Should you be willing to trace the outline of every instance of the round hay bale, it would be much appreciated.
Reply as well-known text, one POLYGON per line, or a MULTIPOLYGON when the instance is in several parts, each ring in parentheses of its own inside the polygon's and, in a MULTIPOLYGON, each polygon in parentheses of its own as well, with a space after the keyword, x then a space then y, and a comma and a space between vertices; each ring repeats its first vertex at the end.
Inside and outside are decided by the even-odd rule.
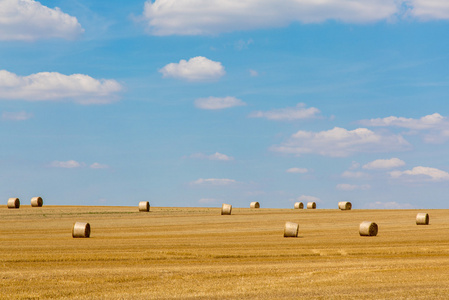
POLYGON ((7 203, 7 207, 10 209, 16 209, 20 208, 20 202, 19 198, 9 198, 7 203))
POLYGON ((260 206, 259 202, 251 202, 250 204, 250 208, 260 208, 260 206))
POLYGON ((416 224, 419 225, 428 225, 429 223, 429 215, 426 213, 418 213, 416 217, 416 224))
POLYGON ((339 202, 338 205, 339 209, 342 210, 350 210, 352 209, 352 205, 351 202, 339 202))
POLYGON ((35 197, 31 198, 31 206, 34 207, 42 207, 43 205, 43 199, 40 197, 35 197))
POLYGON ((222 204, 221 215, 231 215, 232 207, 232 205, 226 204, 222 204))
POLYGON ((307 205, 307 209, 316 209, 316 202, 308 202, 307 205))
POLYGON ((298 235, 299 225, 296 223, 290 222, 286 222, 284 228, 284 237, 297 237, 298 235))
POLYGON ((149 212, 150 210, 150 205, 148 201, 140 201, 138 207, 139 207, 139 211, 142 212, 149 212))
POLYGON ((376 236, 378 232, 378 226, 376 223, 367 221, 365 221, 361 223, 359 229, 360 236, 376 236))
POLYGON ((90 225, 89 223, 81 222, 76 222, 73 227, 72 232, 72 237, 75 238, 89 238, 90 236, 91 228, 90 230, 90 225))
POLYGON ((296 202, 294 205, 294 209, 302 209, 304 208, 304 204, 301 202, 296 202))

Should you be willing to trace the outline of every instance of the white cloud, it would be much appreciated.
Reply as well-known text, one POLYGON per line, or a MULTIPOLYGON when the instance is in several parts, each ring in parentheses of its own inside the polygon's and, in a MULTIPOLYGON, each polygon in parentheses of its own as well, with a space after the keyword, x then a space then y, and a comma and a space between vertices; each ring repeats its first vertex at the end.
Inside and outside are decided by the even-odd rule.
POLYGON ((412 209, 414 208, 411 204, 407 203, 387 202, 382 202, 376 201, 378 202, 370 203, 368 204, 368 208, 371 209, 412 209))
POLYGON ((360 163, 356 162, 357 161, 352 161, 351 163, 351 167, 350 165, 349 169, 354 170, 360 167, 360 163))
POLYGON ((422 20, 443 19, 449 19, 449 2, 446 0, 407 0, 406 2, 410 5, 409 14, 414 17, 416 17, 422 20))
POLYGON ((294 167, 295 168, 290 168, 286 170, 286 172, 291 173, 299 173, 303 174, 308 172, 308 169, 304 168, 300 168, 294 167))
POLYGON ((404 166, 405 164, 406 163, 398 158, 392 158, 390 159, 378 159, 374 161, 368 163, 364 165, 363 166, 364 169, 389 169, 404 166))
POLYGON ((217 152, 216 153, 209 155, 208 155, 201 153, 196 153, 191 155, 191 158, 195 158, 212 160, 225 161, 230 161, 234 159, 233 157, 217 152))
POLYGON ((262 28, 282 27, 294 22, 309 23, 319 23, 328 20, 335 20, 350 23, 361 23, 374 22, 391 18, 399 11, 400 5, 399 1, 383 0, 360 1, 348 0, 323 0, 319 1, 307 0, 286 0, 280 1, 260 0, 156 0, 147 0, 144 7, 143 18, 147 25, 149 33, 155 35, 212 35, 239 30, 248 30, 262 28))
POLYGON ((84 31, 77 19, 61 11, 59 8, 51 9, 38 2, 31 0, 2 0, 0 3, 0 40, 16 40, 31 41, 39 39, 55 38, 74 39, 84 31))
POLYGON ((89 167, 93 169, 104 169, 109 168, 109 166, 105 164, 101 164, 96 162, 92 164, 89 167))
POLYGON ((348 171, 344 171, 341 176, 344 178, 365 178, 369 177, 369 175, 363 172, 357 171, 358 172, 348 171))
POLYGON ((345 184, 337 184, 336 188, 339 190, 347 191, 360 190, 367 190, 371 188, 371 186, 367 184, 363 185, 359 185, 345 184))
POLYGON ((425 116, 418 119, 399 117, 392 116, 384 118, 379 118, 367 120, 363 120, 359 121, 361 125, 370 126, 384 126, 382 127, 390 126, 406 128, 416 130, 430 129, 439 128, 443 123, 446 127, 448 125, 448 121, 446 117, 444 117, 437 113, 433 113, 435 114, 425 116))
POLYGON ((216 110, 234 107, 239 106, 244 106, 247 104, 246 103, 234 97, 231 97, 227 96, 229 97, 224 97, 222 98, 216 97, 200 98, 195 100, 195 105, 197 108, 209 110, 216 110))
POLYGON ((249 72, 251 77, 257 77, 259 74, 256 70, 250 69, 249 72))
POLYGON ((315 118, 321 112, 316 108, 312 107, 310 108, 306 108, 304 103, 300 103, 295 107, 291 108, 276 109, 269 111, 264 112, 260 111, 257 111, 250 113, 249 117, 258 118, 265 118, 269 120, 279 120, 283 121, 284 120, 289 121, 303 119, 315 118))
POLYGON ((321 202, 321 199, 317 197, 305 195, 301 195, 301 196, 297 198, 297 201, 304 202, 321 202))
POLYGON ((106 80, 104 79, 98 80, 86 75, 81 74, 65 75, 55 72, 43 72, 34 74, 27 76, 20 76, 5 70, 0 70, 0 99, 13 100, 42 101, 53 101, 66 99, 70 99, 77 103, 84 104, 104 104, 112 102, 118 99, 116 93, 122 90, 122 86, 114 80, 106 80))
POLYGON ((440 181, 449 180, 449 173, 438 169, 429 167, 417 166, 418 167, 414 167, 412 170, 400 171, 393 171, 389 173, 392 178, 397 178, 404 177, 410 179, 414 177, 418 178, 417 179, 421 178, 427 181, 440 181))
POLYGON ((179 63, 172 63, 168 64, 158 71, 163 74, 163 78, 172 78, 181 79, 189 81, 209 81, 216 80, 221 77, 226 73, 224 68, 220 62, 213 61, 201 56, 197 56, 192 58, 187 61, 181 59, 179 63))
POLYGON ((21 112, 3 112, 1 118, 2 120, 11 121, 22 121, 27 120, 33 117, 33 115, 32 113, 28 113, 24 111, 19 111, 21 112))
POLYGON ((330 130, 318 132, 299 131, 292 135, 290 139, 279 146, 273 146, 271 149, 278 152, 298 155, 305 154, 317 154, 325 156, 338 157, 343 157, 362 152, 381 152, 402 151, 410 148, 409 143, 400 135, 384 135, 377 133, 365 128, 360 128, 350 131, 343 128, 336 127, 330 130))
POLYGON ((206 179, 200 178, 197 180, 192 182, 192 184, 197 185, 201 185, 205 184, 212 185, 218 185, 220 186, 234 184, 236 183, 236 181, 232 179, 220 179, 212 178, 206 179))
POLYGON ((54 161, 50 164, 52 167, 61 168, 78 168, 82 166, 83 164, 73 160, 68 160, 70 161, 54 161))

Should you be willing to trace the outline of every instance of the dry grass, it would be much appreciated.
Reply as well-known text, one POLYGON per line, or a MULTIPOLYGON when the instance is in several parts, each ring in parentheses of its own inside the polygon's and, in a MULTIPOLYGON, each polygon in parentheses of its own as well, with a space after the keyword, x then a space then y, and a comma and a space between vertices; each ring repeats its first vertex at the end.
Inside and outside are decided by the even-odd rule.
POLYGON ((314 210, 234 208, 232 216, 220 216, 220 208, 153 208, 149 214, 141 214, 133 207, 97 207, 45 206, 41 208, 24 207, 17 210, 8 210, 4 205, 0 210, 0 299, 42 299, 55 298, 78 299, 266 299, 345 299, 349 298, 378 299, 430 299, 447 298, 449 289, 449 210, 426 210, 433 217, 429 226, 415 226, 416 210, 314 210), (71 230, 75 221, 90 222, 92 232, 90 239, 72 239, 71 230), (378 237, 359 237, 359 224, 366 219, 372 220, 379 225, 378 237), (299 237, 295 239, 283 239, 284 221, 292 221, 299 224, 299 237))

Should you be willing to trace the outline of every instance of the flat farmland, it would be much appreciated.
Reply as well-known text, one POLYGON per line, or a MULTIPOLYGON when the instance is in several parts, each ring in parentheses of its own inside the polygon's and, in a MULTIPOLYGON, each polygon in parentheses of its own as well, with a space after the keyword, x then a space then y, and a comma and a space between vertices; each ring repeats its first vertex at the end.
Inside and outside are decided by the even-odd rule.
POLYGON ((360 210, 342 211, 335 209, 321 209, 313 210, 233 208, 232 215, 220 215, 220 208, 184 208, 152 207, 150 212, 138 212, 138 207, 48 206, 38 208, 22 205, 20 209, 8 209, 4 206, 0 207, 0 299, 7 299, 258 299, 392 299, 447 299, 449 294, 449 210, 360 210), (74 239, 70 234, 75 221, 89 222, 91 226, 91 237, 74 239), (360 237, 358 231, 361 221, 372 221, 378 224, 379 232, 377 237, 360 237), (283 228, 286 221, 299 223, 299 238, 283 238, 283 228), (418 226, 415 222, 417 212, 427 212, 430 216, 430 225, 418 226))

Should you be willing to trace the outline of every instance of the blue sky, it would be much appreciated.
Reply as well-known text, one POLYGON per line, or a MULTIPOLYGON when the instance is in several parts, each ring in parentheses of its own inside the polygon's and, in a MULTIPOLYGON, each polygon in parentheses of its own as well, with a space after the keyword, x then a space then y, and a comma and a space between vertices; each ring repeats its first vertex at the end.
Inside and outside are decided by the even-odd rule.
POLYGON ((295 201, 316 201, 318 208, 336 208, 339 201, 351 201, 354 208, 447 208, 447 188, 449 180, 449 39, 445 38, 449 27, 449 4, 443 0, 377 0, 373 1, 327 0, 319 2, 302 0, 270 1, 167 0, 145 1, 60 1, 0 0, 0 196, 6 204, 8 197, 19 197, 24 205, 31 197, 42 196, 46 205, 135 205, 140 201, 150 201, 152 206, 220 206, 225 203, 248 208, 251 201, 260 201, 261 207, 292 208, 295 201))

